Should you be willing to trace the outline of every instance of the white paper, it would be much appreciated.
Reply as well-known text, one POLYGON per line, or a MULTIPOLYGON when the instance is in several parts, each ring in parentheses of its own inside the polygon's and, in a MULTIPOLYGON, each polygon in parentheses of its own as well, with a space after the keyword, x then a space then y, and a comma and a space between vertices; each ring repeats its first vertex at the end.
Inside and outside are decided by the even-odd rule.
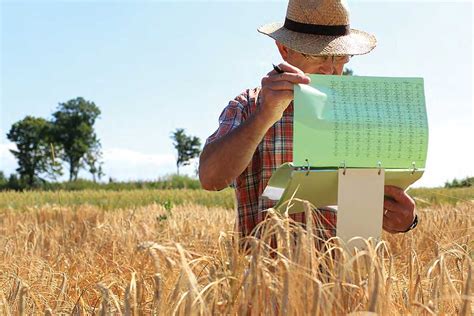
MULTIPOLYGON (((338 175, 338 201, 337 224, 337 236, 347 242, 354 237, 361 237, 367 240, 369 237, 380 238, 382 232, 383 216, 384 184, 385 173, 383 169, 347 169, 343 175, 344 170, 340 169, 338 175)), ((366 248, 361 240, 355 240, 348 243, 349 249, 356 247, 360 249, 366 248)))
POLYGON ((283 194, 285 190, 285 188, 281 188, 269 186, 267 186, 262 194, 262 196, 267 198, 271 200, 278 201, 281 197, 283 194))

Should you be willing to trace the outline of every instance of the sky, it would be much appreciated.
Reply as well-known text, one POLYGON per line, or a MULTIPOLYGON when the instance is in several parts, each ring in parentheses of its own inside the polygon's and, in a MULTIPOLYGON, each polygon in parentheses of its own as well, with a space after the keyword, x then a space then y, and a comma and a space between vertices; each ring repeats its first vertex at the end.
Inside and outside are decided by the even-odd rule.
MULTIPOLYGON (((0 75, 0 169, 8 175, 18 166, 9 150, 15 147, 6 137, 11 125, 29 115, 50 119, 58 104, 80 96, 95 103, 102 113, 95 126, 103 148, 105 176, 120 180, 153 180, 176 172, 175 162, 176 156, 170 135, 177 128, 185 128, 187 133, 198 137, 203 141, 217 129, 219 115, 228 102, 245 89, 258 86, 262 77, 272 69, 270 64, 282 62, 272 39, 255 31, 260 25, 285 19, 287 1, 47 1, 0 1, 1 18, 0 75)), ((409 1, 405 2, 367 1, 349 1, 352 28, 360 29, 376 35, 379 44, 370 54, 354 57, 348 65, 358 76, 424 77, 429 127, 429 147, 425 175, 415 186, 441 186, 448 180, 474 175, 474 121, 472 92, 473 76, 472 50, 473 26, 473 4, 468 2, 409 1)), ((184 169, 185 173, 194 174, 195 164, 184 169)), ((88 177, 84 171, 79 176, 88 177)))

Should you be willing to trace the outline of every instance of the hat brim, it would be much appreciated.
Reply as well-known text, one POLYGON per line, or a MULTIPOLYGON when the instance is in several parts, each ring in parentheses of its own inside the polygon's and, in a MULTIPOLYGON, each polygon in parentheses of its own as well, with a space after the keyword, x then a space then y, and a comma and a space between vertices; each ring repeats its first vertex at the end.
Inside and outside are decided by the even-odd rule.
POLYGON ((258 30, 261 33, 267 35, 286 46, 298 52, 313 55, 361 55, 369 53, 375 47, 377 43, 375 36, 360 30, 350 29, 349 35, 339 36, 329 36, 309 34, 296 32, 286 29, 281 22, 277 22, 261 26, 258 30))

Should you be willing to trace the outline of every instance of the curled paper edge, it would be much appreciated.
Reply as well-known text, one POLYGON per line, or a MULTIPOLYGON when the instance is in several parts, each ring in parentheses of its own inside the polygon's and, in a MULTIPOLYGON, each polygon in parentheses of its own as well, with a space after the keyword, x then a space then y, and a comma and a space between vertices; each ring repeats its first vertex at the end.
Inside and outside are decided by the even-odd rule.
POLYGON ((310 105, 313 109, 317 119, 320 120, 324 120, 323 114, 327 99, 328 98, 326 94, 316 88, 309 85, 298 84, 299 89, 305 94, 313 97, 311 98, 313 102, 310 102, 310 105))

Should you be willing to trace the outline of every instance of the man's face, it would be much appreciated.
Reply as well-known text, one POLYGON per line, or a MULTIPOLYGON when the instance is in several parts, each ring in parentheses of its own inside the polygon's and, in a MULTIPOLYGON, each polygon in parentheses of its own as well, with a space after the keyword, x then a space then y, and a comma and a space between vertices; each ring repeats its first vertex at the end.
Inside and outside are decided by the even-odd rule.
POLYGON ((278 42, 276 42, 281 55, 284 60, 290 64, 300 69, 304 72, 310 74, 342 75, 343 70, 344 66, 349 60, 348 56, 346 57, 322 57, 320 56, 316 57, 308 55, 304 55, 289 48, 283 45, 278 42))

